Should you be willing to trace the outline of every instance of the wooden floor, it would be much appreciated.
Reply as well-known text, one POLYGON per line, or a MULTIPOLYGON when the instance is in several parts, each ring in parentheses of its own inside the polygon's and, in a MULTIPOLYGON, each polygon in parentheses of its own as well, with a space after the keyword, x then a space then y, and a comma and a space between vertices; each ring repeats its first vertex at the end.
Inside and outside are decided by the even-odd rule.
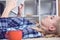
MULTIPOLYGON (((22 39, 25 40, 60 40, 60 38, 34 38, 32 39, 22 39)), ((0 39, 1 40, 8 40, 6 39, 0 39)))

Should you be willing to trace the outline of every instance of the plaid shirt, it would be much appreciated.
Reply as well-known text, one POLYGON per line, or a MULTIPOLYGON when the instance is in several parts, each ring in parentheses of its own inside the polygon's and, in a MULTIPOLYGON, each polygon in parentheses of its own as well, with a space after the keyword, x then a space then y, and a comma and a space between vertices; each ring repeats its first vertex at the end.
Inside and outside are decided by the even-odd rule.
POLYGON ((28 28, 32 25, 36 25, 35 24, 24 18, 0 18, 0 38, 5 38, 5 36, 4 36, 7 31, 14 30, 22 30, 23 32, 23 38, 28 38, 41 37, 42 36, 41 33, 37 32, 37 31, 30 28, 28 28))

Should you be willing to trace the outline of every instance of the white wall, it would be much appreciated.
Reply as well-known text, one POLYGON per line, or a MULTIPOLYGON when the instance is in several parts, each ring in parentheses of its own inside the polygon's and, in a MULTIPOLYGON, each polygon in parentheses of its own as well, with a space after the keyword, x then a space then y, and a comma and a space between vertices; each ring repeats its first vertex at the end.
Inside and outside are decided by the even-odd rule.
POLYGON ((51 1, 47 0, 49 1, 45 0, 47 1, 44 0, 42 1, 41 2, 41 14, 45 14, 43 15, 49 14, 54 15, 56 13, 55 11, 56 7, 55 9, 56 5, 55 7, 55 1, 53 1, 49 0, 51 1))

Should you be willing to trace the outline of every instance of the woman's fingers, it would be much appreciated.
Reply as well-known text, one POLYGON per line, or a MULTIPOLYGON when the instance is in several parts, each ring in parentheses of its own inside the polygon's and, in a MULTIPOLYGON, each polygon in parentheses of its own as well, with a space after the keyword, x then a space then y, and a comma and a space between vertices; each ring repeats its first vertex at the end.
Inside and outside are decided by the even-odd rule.
POLYGON ((17 16, 20 17, 21 16, 20 7, 18 5, 18 12, 17 16))
POLYGON ((17 16, 19 16, 20 17, 22 13, 23 9, 23 4, 20 4, 18 7, 18 12, 17 16))

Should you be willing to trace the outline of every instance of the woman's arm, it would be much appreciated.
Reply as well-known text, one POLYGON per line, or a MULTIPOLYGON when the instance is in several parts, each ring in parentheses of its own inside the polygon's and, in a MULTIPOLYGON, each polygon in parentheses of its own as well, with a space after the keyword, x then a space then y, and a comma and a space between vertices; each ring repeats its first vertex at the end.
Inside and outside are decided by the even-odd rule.
POLYGON ((17 1, 18 0, 6 0, 6 8, 5 8, 3 13, 1 17, 8 17, 9 14, 12 9, 16 7, 17 1))
POLYGON ((6 7, 4 10, 4 11, 1 17, 8 17, 9 14, 11 10, 9 9, 11 8, 6 7))

